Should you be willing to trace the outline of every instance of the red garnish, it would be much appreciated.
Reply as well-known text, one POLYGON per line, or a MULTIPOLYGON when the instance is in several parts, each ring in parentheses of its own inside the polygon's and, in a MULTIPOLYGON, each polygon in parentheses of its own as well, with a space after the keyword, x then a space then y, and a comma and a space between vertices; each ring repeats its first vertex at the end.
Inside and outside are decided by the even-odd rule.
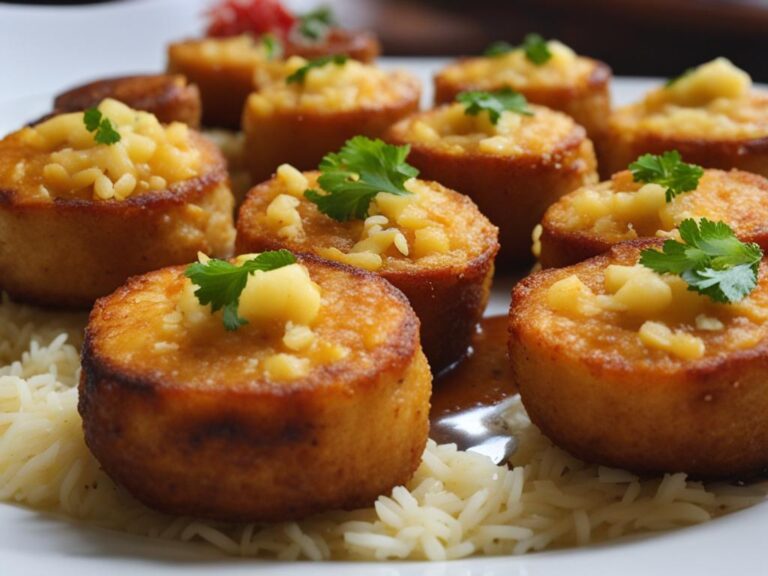
POLYGON ((209 23, 205 34, 210 37, 220 37, 233 36, 248 33, 257 36, 267 33, 272 33, 282 38, 286 37, 296 21, 296 17, 277 0, 223 0, 206 12, 209 23))

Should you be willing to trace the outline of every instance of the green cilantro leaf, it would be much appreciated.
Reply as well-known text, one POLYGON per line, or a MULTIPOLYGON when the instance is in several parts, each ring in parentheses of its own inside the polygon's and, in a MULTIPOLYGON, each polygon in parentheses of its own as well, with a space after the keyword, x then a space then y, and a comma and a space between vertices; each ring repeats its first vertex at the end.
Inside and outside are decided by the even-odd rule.
POLYGON ((105 118, 101 122, 98 129, 95 133, 94 138, 97 143, 109 145, 119 142, 121 139, 121 135, 112 124, 110 120, 105 118))
POLYGON ((329 55, 310 60, 307 64, 298 69, 286 78, 286 82, 289 84, 294 83, 302 83, 304 82, 309 71, 314 68, 319 68, 332 63, 336 65, 344 65, 348 60, 348 56, 344 55, 329 55))
POLYGON ((553 56, 547 44, 543 37, 538 34, 533 33, 525 36, 523 43, 521 47, 525 52, 526 58, 535 65, 539 66, 547 62, 553 56))
POLYGON ((320 163, 319 169, 322 173, 318 179, 322 191, 308 189, 304 194, 307 199, 316 204, 321 212, 336 220, 343 221, 354 219, 363 219, 367 217, 370 203, 378 193, 383 192, 399 195, 411 194, 403 186, 408 179, 418 176, 419 171, 405 161, 411 149, 409 145, 399 146, 389 145, 378 139, 372 139, 362 136, 356 136, 346 142, 339 152, 327 154, 320 163))
POLYGON ((239 298, 246 285, 248 276, 257 271, 271 271, 295 263, 296 259, 292 253, 286 250, 264 252, 240 265, 233 264, 225 260, 212 259, 205 263, 194 263, 187 267, 185 274, 198 287, 194 293, 201 305, 210 305, 213 313, 223 308, 223 323, 226 330, 233 331, 248 322, 238 315, 239 298))
POLYGON ((104 117, 100 111, 96 108, 90 108, 84 111, 83 119, 86 129, 90 132, 94 132, 94 140, 100 144, 110 145, 120 141, 121 136, 109 119, 104 117))
POLYGON ((668 79, 665 83, 665 88, 669 88, 679 81, 689 76, 695 72, 696 68, 687 68, 683 73, 676 77, 668 79))
POLYGON ((640 264, 658 273, 668 273, 678 275, 688 284, 690 290, 706 295, 716 302, 727 303, 739 301, 748 295, 757 285, 759 265, 763 255, 761 248, 755 243, 744 243, 737 239, 732 229, 725 222, 714 222, 703 218, 699 223, 692 219, 686 219, 678 226, 683 243, 672 240, 665 241, 662 250, 646 249, 641 252, 640 264))
POLYGON ((516 92, 509 88, 504 88, 499 90, 491 92, 477 91, 471 91, 463 92, 457 95, 456 100, 465 105, 465 114, 475 116, 479 114, 483 111, 487 111, 492 124, 497 124, 501 116, 504 111, 511 111, 523 115, 531 116, 533 113, 528 107, 527 99, 521 94, 516 92))
POLYGON ((86 129, 90 132, 93 132, 97 130, 101 121, 102 117, 102 113, 96 108, 89 108, 84 111, 84 116, 83 118, 86 129))
POLYGON ((535 65, 541 65, 547 62, 552 56, 546 41, 543 37, 538 34, 533 33, 525 36, 523 42, 520 46, 516 46, 504 41, 498 41, 493 43, 484 51, 484 55, 488 57, 497 57, 502 56, 514 50, 523 50, 527 59, 535 65))
POLYGON ((282 43, 276 36, 271 33, 268 33, 261 36, 261 42, 265 50, 266 54, 268 60, 275 60, 281 58, 284 53, 284 49, 282 43))
POLYGON ((678 195, 684 192, 695 190, 704 172, 700 166, 683 162, 679 153, 675 150, 665 152, 661 155, 644 154, 628 166, 635 182, 656 183, 666 188, 666 201, 669 202, 678 195))
POLYGON ((322 6, 299 17, 298 31, 302 38, 315 42, 319 41, 325 38, 331 26, 335 25, 335 19, 330 7, 326 6, 322 6))
POLYGON ((696 290, 719 302, 736 302, 747 296, 757 285, 757 265, 740 264, 724 270, 717 270, 709 268, 699 271, 694 271, 688 276, 683 277, 690 286, 695 286, 696 290))
POLYGON ((502 56, 516 49, 516 47, 509 43, 505 41, 496 41, 489 45, 484 52, 483 55, 489 57, 497 57, 502 56))

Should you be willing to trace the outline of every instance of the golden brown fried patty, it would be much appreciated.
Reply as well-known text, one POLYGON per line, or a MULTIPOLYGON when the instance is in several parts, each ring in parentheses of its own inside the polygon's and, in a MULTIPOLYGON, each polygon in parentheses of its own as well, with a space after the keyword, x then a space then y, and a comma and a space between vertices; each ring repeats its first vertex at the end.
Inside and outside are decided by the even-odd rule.
POLYGON ((590 317, 571 317, 553 310, 547 302, 548 289, 556 282, 574 274, 597 294, 603 293, 603 276, 609 264, 636 265, 641 248, 661 247, 661 241, 643 240, 618 244, 604 254, 569 267, 535 273, 518 284, 511 295, 509 352, 514 378, 531 419, 556 444, 585 460, 642 472, 683 472, 708 477, 727 477, 753 473, 768 465, 768 372, 768 264, 762 263, 759 285, 746 302, 719 308, 717 313, 725 328, 719 331, 691 330, 707 346, 703 356, 695 360, 684 360, 661 350, 646 347, 637 336, 641 320, 606 311, 590 317))
POLYGON ((202 105, 202 124, 207 127, 214 127, 235 130, 239 128, 244 103, 248 95, 254 88, 254 73, 258 65, 257 60, 218 59, 206 55, 205 50, 206 43, 214 40, 192 39, 172 43, 167 48, 167 71, 172 74, 182 74, 199 88, 202 105))
POLYGON ((243 521, 273 521, 299 518, 322 510, 370 505, 377 496, 408 480, 418 464, 427 438, 431 375, 419 344, 419 322, 403 295, 382 279, 368 273, 309 257, 300 259, 322 291, 323 304, 312 329, 322 340, 347 347, 348 355, 329 364, 311 367, 307 375, 285 381, 276 381, 257 368, 266 353, 279 347, 280 333, 247 324, 235 332, 225 332, 218 317, 206 331, 176 334, 172 344, 156 345, 169 339, 162 320, 173 311, 185 281, 182 267, 167 268, 134 278, 110 296, 97 301, 86 332, 79 406, 88 445, 108 474, 150 507, 170 513, 243 521))
POLYGON ((306 109, 302 107, 276 107, 267 113, 247 100, 243 114, 242 127, 245 137, 244 162, 248 167, 253 183, 259 183, 271 177, 278 166, 283 163, 288 163, 302 170, 315 169, 326 154, 342 147, 347 140, 359 135, 375 138, 382 136, 390 126, 418 109, 421 91, 419 81, 411 75, 393 73, 390 81, 403 85, 401 93, 397 98, 381 103, 360 105, 350 109, 306 109))
POLYGON ((484 214, 499 228, 500 251, 496 261, 497 268, 507 271, 530 265, 533 260, 531 249, 531 233, 548 207, 560 197, 581 186, 596 179, 596 162, 592 145, 583 128, 573 123, 567 136, 545 151, 524 151, 518 154, 487 153, 477 149, 468 149, 458 152, 444 142, 427 142, 415 140, 411 135, 414 124, 441 111, 439 109, 415 114, 397 123, 387 132, 385 139, 394 144, 411 146, 408 161, 420 170, 421 177, 433 180, 470 197, 484 214))
MULTIPOLYGON (((429 203, 430 217, 446 224, 453 248, 450 253, 433 255, 426 258, 410 259, 385 254, 383 267, 375 271, 405 293, 421 322, 421 343, 435 375, 458 360, 466 353, 475 328, 485 309, 489 296, 494 267, 494 258, 498 248, 498 231, 479 211, 470 199, 431 181, 428 185, 435 198, 429 203)), ((302 238, 292 239, 280 236, 267 217, 267 208, 277 196, 286 192, 278 177, 252 188, 240 210, 237 223, 238 230, 236 249, 238 253, 284 248, 299 253, 323 254, 323 249, 332 247, 347 253, 354 245, 362 227, 360 221, 339 222, 321 213, 314 204, 303 198, 297 208, 305 234, 302 238)), ((317 172, 307 172, 312 187, 316 184, 317 172)))
MULTIPOLYGON (((706 167, 727 170, 733 168, 768 176, 768 115, 764 112, 768 107, 768 93, 761 90, 747 90, 737 98, 722 95, 709 101, 687 100, 672 94, 680 84, 694 80, 708 64, 695 71, 684 80, 651 92, 641 101, 613 110, 602 134, 595 138, 601 176, 605 178, 625 168, 642 154, 648 153, 657 154, 676 149, 685 161, 706 167)), ((731 77, 711 79, 709 86, 699 87, 716 92, 718 87, 727 86, 731 77)))
MULTIPOLYGON (((224 161, 216 146, 196 133, 192 141, 201 151, 203 168, 199 177, 182 181, 163 190, 144 193, 121 200, 104 201, 81 197, 45 199, 29 195, 36 182, 0 181, 0 288, 17 300, 56 306, 88 307, 99 297, 110 293, 131 276, 161 267, 193 260, 198 251, 223 256, 231 254, 234 238, 232 218, 233 202, 224 161)), ((14 135, 0 142, 0 172, 11 173, 19 161, 36 162, 29 149, 14 135)))

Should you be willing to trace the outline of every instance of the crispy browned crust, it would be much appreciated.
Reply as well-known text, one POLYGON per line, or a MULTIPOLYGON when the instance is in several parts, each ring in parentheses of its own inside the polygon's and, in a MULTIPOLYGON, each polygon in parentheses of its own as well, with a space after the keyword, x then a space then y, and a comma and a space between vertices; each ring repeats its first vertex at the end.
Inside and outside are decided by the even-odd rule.
POLYGON ((395 144, 411 144, 408 162, 420 169, 420 177, 435 180, 446 186, 469 196, 486 216, 499 228, 500 251, 496 259, 496 269, 507 271, 523 267, 533 262, 531 233, 548 207, 563 195, 585 184, 595 177, 595 159, 591 142, 587 139, 582 127, 576 126, 570 135, 548 159, 538 156, 523 156, 515 158, 478 153, 453 154, 421 142, 410 142, 405 138, 408 119, 392 127, 385 135, 386 140, 395 144))
MULTIPOLYGON (((421 344, 434 374, 438 374, 463 358, 467 352, 474 332, 487 306, 494 272, 494 261, 499 248, 493 233, 489 229, 486 243, 488 247, 481 255, 458 266, 426 267, 417 271, 381 271, 377 273, 405 294, 421 322, 421 344)), ((271 185, 271 180, 253 188, 248 194, 238 213, 236 246, 235 250, 238 254, 285 248, 297 253, 311 254, 312 247, 302 243, 289 241, 258 225, 249 214, 256 209, 256 198, 263 196, 271 185)), ((478 210, 470 199, 451 191, 460 203, 457 209, 478 210)))
POLYGON ((561 267, 574 264, 600 254, 610 249, 613 244, 603 240, 599 236, 581 231, 569 231, 557 226, 552 226, 545 217, 542 221, 542 231, 540 239, 541 251, 538 260, 543 268, 561 267))
MULTIPOLYGON (((579 86, 514 88, 525 96, 528 101, 564 112, 572 117, 587 130, 588 135, 593 139, 606 128, 611 109, 610 86, 612 71, 607 64, 595 60, 593 70, 586 82, 579 86)), ((435 105, 453 102, 460 92, 481 88, 471 83, 458 84, 450 81, 440 72, 434 76, 435 105)), ((505 84, 500 84, 492 89, 502 89, 505 84)))
POLYGON ((368 63, 374 61, 380 54, 381 48, 376 36, 367 31, 332 28, 323 42, 302 43, 294 41, 289 38, 284 47, 286 56, 298 55, 307 59, 312 59, 324 56, 343 54, 353 59, 368 63))
POLYGON ((226 256, 230 254, 233 242, 232 208, 233 204, 225 162, 217 148, 203 137, 193 132, 194 144, 202 149, 204 169, 200 177, 180 182, 165 190, 133 196, 123 201, 103 201, 57 198, 52 201, 30 201, 20 197, 18 191, 0 186, 0 290, 5 291, 15 300, 44 305, 82 308, 90 306, 96 298, 110 293, 130 276, 168 265, 194 260, 198 251, 226 256), (203 209, 202 215, 190 207, 194 205, 203 209))
POLYGON ((533 299, 558 279, 575 272, 581 279, 600 272, 610 263, 633 263, 641 249, 661 245, 659 240, 638 240, 617 245, 602 255, 565 269, 551 269, 532 274, 513 289, 509 328, 509 352, 514 378, 530 418, 553 442, 584 460, 646 473, 683 472, 704 477, 731 477, 753 473, 768 465, 768 422, 764 417, 768 404, 768 342, 763 341, 753 348, 691 362, 678 361, 672 369, 639 368, 613 354, 579 357, 562 342, 554 341, 539 322, 533 299))
POLYGON ((486 308, 490 295, 494 271, 494 257, 498 248, 494 246, 481 256, 469 262, 460 269, 446 269, 417 273, 382 273, 382 276, 405 294, 421 322, 421 339, 423 349, 433 371, 437 375, 449 368, 467 354, 472 336, 486 308))
POLYGON ((102 79, 78 86, 59 94, 54 101, 54 114, 84 110, 97 105, 106 98, 112 98, 120 101, 132 108, 153 113, 161 123, 182 122, 193 128, 199 127, 201 114, 200 94, 196 86, 188 84, 186 78, 181 75, 155 74, 157 75, 144 75, 126 76, 102 79))
MULTIPOLYGON (((541 250, 539 262, 543 268, 568 266, 600 254, 608 250, 617 243, 591 231, 569 230, 557 219, 559 206, 555 203, 547 211, 542 219, 541 250)), ((760 213, 755 213, 753 223, 749 230, 745 230, 733 221, 730 224, 741 241, 757 243, 768 252, 768 224, 760 213)), ((731 170, 729 176, 742 182, 746 185, 758 188, 765 192, 766 201, 768 201, 768 180, 759 175, 741 171, 731 170)), ((731 198, 734 205, 739 202, 739 197, 731 198)))
POLYGON ((677 150, 686 162, 697 164, 707 168, 716 168, 726 170, 734 168, 762 175, 768 177, 768 137, 746 140, 669 138, 654 134, 642 134, 635 136, 619 133, 614 126, 608 125, 601 137, 595 139, 601 178, 608 178, 614 173, 624 170, 641 155, 646 153, 659 154, 669 150, 677 150))
POLYGON ((243 115, 243 130, 245 134, 245 145, 244 160, 255 184, 269 178, 280 164, 288 163, 301 170, 316 169, 323 156, 342 147, 347 140, 355 136, 381 137, 391 125, 419 109, 420 87, 417 79, 409 76, 402 79, 410 83, 410 89, 408 95, 399 100, 375 107, 368 106, 346 111, 309 111, 277 110, 267 117, 253 115, 247 103, 243 115))
POLYGON ((301 260, 313 271, 322 269, 349 277, 351 297, 361 282, 378 283, 381 297, 392 299, 392 311, 401 317, 398 327, 374 353, 369 367, 341 363, 315 369, 307 377, 280 387, 254 379, 201 390, 174 380, 173 375, 141 372, 101 353, 101 344, 120 323, 120 315, 131 314, 130 298, 164 275, 179 275, 182 268, 170 268, 132 279, 114 294, 97 302, 86 331, 79 405, 87 444, 108 474, 148 506, 170 513, 242 521, 276 521, 303 517, 326 509, 364 507, 396 485, 407 482, 418 465, 427 439, 431 376, 418 342, 418 321, 402 295, 381 279, 358 270, 308 257, 301 260))

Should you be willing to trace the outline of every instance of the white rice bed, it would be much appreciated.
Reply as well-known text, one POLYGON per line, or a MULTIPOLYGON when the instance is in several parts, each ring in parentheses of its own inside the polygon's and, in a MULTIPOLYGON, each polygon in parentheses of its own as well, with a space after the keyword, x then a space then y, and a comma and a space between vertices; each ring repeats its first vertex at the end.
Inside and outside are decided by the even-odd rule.
POLYGON ((270 525, 217 523, 198 519, 166 516, 149 510, 116 486, 104 473, 85 446, 77 407, 78 353, 85 317, 44 312, 3 301, 0 305, 0 499, 60 513, 104 527, 157 538, 206 542, 228 554, 286 559, 416 559, 443 560, 482 554, 520 554, 555 547, 583 545, 639 532, 663 530, 699 523, 765 499, 768 483, 741 487, 687 481, 685 474, 668 474, 662 478, 642 479, 624 471, 585 464, 552 445, 529 421, 521 404, 512 406, 507 418, 519 437, 519 448, 509 467, 497 466, 481 455, 459 451, 452 445, 437 445, 430 441, 413 480, 380 497, 371 508, 350 512, 331 512, 302 521, 270 525))

